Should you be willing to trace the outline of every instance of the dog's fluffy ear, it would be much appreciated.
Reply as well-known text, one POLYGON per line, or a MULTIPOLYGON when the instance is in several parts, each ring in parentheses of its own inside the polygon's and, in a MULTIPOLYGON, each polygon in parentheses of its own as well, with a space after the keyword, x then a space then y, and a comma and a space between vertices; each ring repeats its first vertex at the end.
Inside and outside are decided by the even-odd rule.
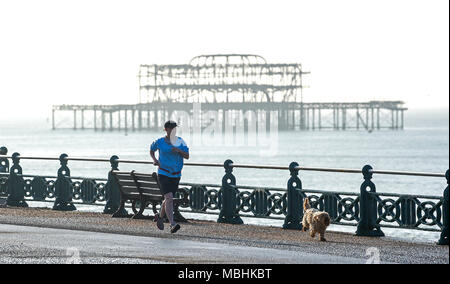
POLYGON ((305 211, 309 209, 310 209, 309 199, 307 198, 305 198, 303 205, 304 211, 305 211))

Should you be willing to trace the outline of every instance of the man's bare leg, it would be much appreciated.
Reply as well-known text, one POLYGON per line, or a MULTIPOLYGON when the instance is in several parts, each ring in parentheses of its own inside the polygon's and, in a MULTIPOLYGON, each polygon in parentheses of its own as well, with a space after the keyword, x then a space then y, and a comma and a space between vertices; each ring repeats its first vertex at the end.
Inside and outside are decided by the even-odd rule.
POLYGON ((161 205, 159 216, 160 218, 164 218, 165 214, 165 200, 164 200, 161 205))
POLYGON ((167 216, 171 225, 171 226, 175 226, 177 224, 174 222, 173 211, 173 192, 172 194, 171 192, 164 195, 165 199, 164 201, 165 205, 165 213, 167 216))

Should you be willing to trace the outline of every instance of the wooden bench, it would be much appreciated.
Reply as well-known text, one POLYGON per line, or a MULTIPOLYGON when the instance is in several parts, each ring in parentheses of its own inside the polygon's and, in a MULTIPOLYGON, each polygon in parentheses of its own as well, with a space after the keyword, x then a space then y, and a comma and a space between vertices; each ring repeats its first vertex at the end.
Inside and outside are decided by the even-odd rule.
MULTIPOLYGON (((123 215, 126 201, 131 201, 133 213, 132 219, 142 219, 147 218, 142 214, 149 204, 152 204, 153 213, 158 214, 156 206, 161 204, 164 198, 160 190, 160 185, 157 176, 155 172, 151 174, 138 173, 134 171, 130 172, 113 171, 112 173, 116 180, 120 191, 121 200, 120 203, 120 207, 112 217, 117 218, 129 217, 123 215)), ((183 217, 179 211, 179 205, 182 203, 187 204, 187 195, 183 198, 174 198, 174 219, 178 222, 187 222, 187 220, 183 217)))

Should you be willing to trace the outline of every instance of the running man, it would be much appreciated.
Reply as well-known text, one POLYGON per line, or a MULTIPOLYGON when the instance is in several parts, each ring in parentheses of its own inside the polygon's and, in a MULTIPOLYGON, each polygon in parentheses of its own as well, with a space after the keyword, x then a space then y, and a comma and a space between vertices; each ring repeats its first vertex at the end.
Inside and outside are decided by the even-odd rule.
POLYGON ((180 225, 174 222, 174 211, 173 199, 178 188, 179 183, 183 166, 184 159, 189 159, 189 148, 182 138, 176 136, 176 131, 177 123, 169 120, 165 123, 164 128, 166 132, 166 136, 158 139, 151 144, 150 151, 150 155, 152 158, 155 166, 158 166, 158 178, 160 185, 161 191, 164 196, 164 200, 161 206, 160 213, 155 216, 158 229, 163 230, 164 228, 163 218, 166 214, 170 224, 170 232, 175 233, 180 229, 180 225), (155 153, 159 149, 159 159, 156 160, 155 153))

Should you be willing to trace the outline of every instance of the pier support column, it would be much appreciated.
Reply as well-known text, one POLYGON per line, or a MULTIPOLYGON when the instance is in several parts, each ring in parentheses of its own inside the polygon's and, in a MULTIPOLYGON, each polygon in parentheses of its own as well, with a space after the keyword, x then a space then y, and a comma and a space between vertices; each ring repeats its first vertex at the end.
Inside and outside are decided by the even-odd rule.
POLYGON ((366 130, 369 130, 369 108, 366 108, 366 120, 365 127, 366 125, 366 130))
POLYGON ((356 126, 357 130, 360 130, 360 117, 359 108, 357 108, 356 111, 356 126))
POLYGON ((319 125, 319 130, 322 130, 322 119, 321 110, 319 107, 318 112, 319 112, 318 115, 319 123, 318 121, 319 125))
POLYGON ((391 110, 391 129, 394 130, 395 128, 394 114, 394 110, 391 110))
POLYGON ((371 130, 373 131, 375 127, 375 122, 374 113, 374 109, 372 106, 371 111, 371 130))
POLYGON ((135 129, 135 111, 133 108, 132 113, 132 130, 134 133, 135 129))
POLYGON ((94 107, 94 131, 97 131, 97 111, 94 107))
POLYGON ((340 110, 341 109, 337 108, 336 113, 336 124, 337 130, 340 130, 340 110))
POLYGON ((397 110, 395 111, 396 115, 396 130, 400 129, 399 128, 399 110, 397 110))
POLYGON ((401 113, 401 130, 404 130, 404 111, 402 108, 401 113))
POLYGON ((73 129, 76 130, 77 130, 77 111, 75 110, 73 111, 74 121, 74 125, 73 129))
POLYGON ((336 126, 336 108, 334 108, 333 111, 333 129, 336 130, 337 129, 336 126))
POLYGON ((124 125, 125 131, 127 134, 128 128, 128 112, 125 108, 125 114, 124 125))
POLYGON ((292 125, 291 123, 292 127, 293 132, 294 131, 296 130, 295 119, 295 110, 292 110, 292 119, 291 121, 292 125))
POLYGON ((82 109, 81 112, 81 129, 84 130, 85 129, 84 120, 84 109, 82 109))
POLYGON ((142 111, 140 110, 138 110, 138 130, 141 131, 142 131, 143 126, 142 121, 143 123, 142 118, 142 111))
POLYGON ((345 108, 342 108, 342 129, 345 131, 347 127, 347 116, 346 118, 347 112, 345 108))
POLYGON ((306 110, 306 129, 309 130, 310 128, 310 110, 308 107, 306 110))
POLYGON ((55 121, 55 111, 53 108, 52 113, 52 129, 55 130, 56 129, 55 124, 56 126, 55 121))
POLYGON ((121 131, 121 111, 119 108, 118 113, 118 130, 121 131))
POLYGON ((315 116, 315 108, 312 108, 312 129, 314 130, 316 129, 315 116))
POLYGON ((377 108, 377 129, 379 130, 381 129, 380 120, 380 108, 377 108))
POLYGON ((111 110, 109 113, 110 123, 109 127, 110 131, 113 131, 113 113, 111 110))
POLYGON ((106 124, 105 119, 105 111, 103 110, 101 110, 101 122, 102 126, 100 127, 102 127, 102 131, 105 131, 106 127, 105 122, 106 124))
POLYGON ((305 130, 306 129, 305 124, 305 111, 303 103, 301 103, 300 112, 300 128, 301 130, 305 130))

